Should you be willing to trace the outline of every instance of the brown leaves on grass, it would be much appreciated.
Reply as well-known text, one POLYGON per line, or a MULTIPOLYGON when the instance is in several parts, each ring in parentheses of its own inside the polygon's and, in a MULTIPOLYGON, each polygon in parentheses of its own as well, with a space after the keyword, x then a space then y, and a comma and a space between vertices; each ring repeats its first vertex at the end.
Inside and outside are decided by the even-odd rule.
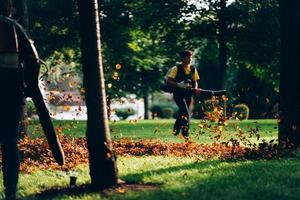
MULTIPOLYGON (((161 155, 186 156, 194 157, 200 160, 203 159, 208 159, 214 157, 229 157, 233 154, 239 157, 242 157, 244 153, 244 149, 240 147, 236 147, 233 151, 231 146, 226 146, 222 144, 198 144, 194 142, 176 143, 166 143, 159 141, 149 141, 145 140, 135 141, 127 139, 122 139, 119 141, 113 141, 114 150, 117 155, 128 156, 133 156, 152 155, 157 156, 161 155)), ((65 154, 66 160, 66 164, 62 167, 56 164, 53 158, 47 142, 44 138, 39 138, 33 139, 25 138, 20 142, 19 146, 21 154, 21 160, 22 160, 20 168, 23 172, 31 173, 37 169, 50 169, 68 171, 73 169, 80 165, 88 162, 88 152, 85 138, 73 138, 62 135, 59 135, 65 154)))
MULTIPOLYGON (((234 139, 227 142, 207 144, 200 144, 190 141, 179 143, 167 143, 159 141, 149 140, 142 140, 138 141, 127 139, 122 139, 119 141, 113 141, 114 150, 117 155, 128 156, 141 156, 145 155, 162 156, 194 157, 198 161, 207 159, 216 158, 223 160, 259 159, 268 159, 279 158, 284 155, 287 151, 279 148, 279 146, 273 141, 260 143, 260 144, 247 147, 240 145, 238 141, 234 139)), ((62 167, 56 164, 53 158, 47 142, 44 138, 38 138, 34 139, 24 138, 19 145, 22 160, 20 168, 22 172, 31 173, 38 169, 49 169, 67 171, 72 170, 79 165, 88 163, 88 152, 85 138, 73 138, 62 135, 59 135, 65 154, 66 160, 66 164, 62 167)))
POLYGON ((21 154, 21 160, 22 160, 20 168, 22 172, 29 172, 29 173, 33 171, 37 168, 42 169, 52 169, 63 170, 67 171, 73 169, 80 164, 87 163, 88 155, 87 151, 86 142, 84 138, 80 138, 74 139, 63 135, 59 135, 59 138, 62 144, 65 154, 66 160, 66 164, 62 167, 56 164, 56 163, 49 148, 48 144, 45 138, 39 138, 33 139, 25 138, 20 142, 19 146, 21 154))

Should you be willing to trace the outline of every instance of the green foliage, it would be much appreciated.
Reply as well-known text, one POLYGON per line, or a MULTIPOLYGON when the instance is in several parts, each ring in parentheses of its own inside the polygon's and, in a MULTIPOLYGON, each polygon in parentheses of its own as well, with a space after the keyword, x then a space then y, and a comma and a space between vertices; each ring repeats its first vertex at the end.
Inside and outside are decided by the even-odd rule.
MULTIPOLYGON (((140 97, 158 90, 160 81, 165 73, 178 59, 177 54, 183 48, 195 49, 197 59, 195 65, 199 71, 200 77, 200 86, 204 88, 219 89, 217 85, 221 71, 219 67, 219 47, 218 43, 221 1, 204 0, 205 7, 199 6, 198 1, 169 0, 161 1, 153 0, 125 1, 99 1, 101 13, 101 34, 103 57, 103 62, 106 84, 109 98, 124 96, 128 93, 133 93, 140 97), (116 71, 116 64, 121 64, 122 68, 118 71, 118 80, 113 79, 116 71)), ((255 94, 246 99, 253 99, 257 96, 270 99, 270 107, 273 103, 274 91, 278 92, 279 84, 279 49, 280 49, 278 1, 274 0, 238 0, 230 2, 222 12, 227 26, 224 37, 227 43, 228 53, 228 89, 238 88, 230 93, 229 100, 235 103, 245 102, 239 96, 242 90, 247 90, 242 82, 235 80, 240 79, 240 71, 248 71, 257 78, 270 86, 261 90, 255 90, 255 94)), ((79 29, 79 18, 75 0, 44 0, 40 1, 28 0, 30 26, 29 31, 37 46, 40 54, 46 60, 57 59, 57 62, 66 59, 57 55, 52 56, 58 52, 66 56, 65 49, 74 51, 75 57, 70 56, 70 62, 77 64, 75 69, 79 69, 80 44, 79 29)), ((268 106, 262 106, 262 99, 257 107, 247 103, 255 115, 249 117, 261 118, 260 113, 268 113, 268 106)), ((273 117, 269 113, 267 117, 273 117)))
POLYGON ((78 50, 79 48, 79 19, 76 2, 73 0, 66 0, 62 1, 58 0, 43 0, 39 1, 31 0, 27 0, 28 4, 29 22, 29 31, 36 44, 38 48, 39 53, 42 58, 47 57, 54 51, 59 50, 63 48, 72 48, 78 50))
POLYGON ((233 33, 235 36, 231 43, 230 47, 232 50, 232 62, 234 62, 244 66, 252 72, 255 76, 273 86, 278 93, 279 87, 280 43, 279 5, 277 0, 251 0, 249 3, 243 0, 239 0, 234 3, 236 12, 240 15, 239 19, 240 23, 240 27, 233 33))
POLYGON ((35 106, 32 100, 28 100, 30 101, 26 101, 26 105, 27 113, 28 117, 32 117, 31 116, 37 113, 36 107, 35 106))
POLYGON ((116 109, 116 110, 115 112, 118 117, 122 119, 126 119, 130 116, 136 114, 136 110, 132 108, 128 107, 129 108, 120 108, 116 109))
POLYGON ((177 110, 174 104, 170 103, 163 103, 159 104, 155 104, 151 106, 150 110, 152 113, 153 117, 156 117, 166 119, 172 118, 177 110))
POLYGON ((162 110, 162 118, 169 119, 173 117, 174 115, 174 109, 170 107, 164 107, 162 110))
POLYGON ((245 104, 237 104, 239 105, 235 105, 233 109, 233 114, 234 118, 236 118, 240 120, 247 120, 249 118, 249 114, 250 110, 248 106, 245 104))
MULTIPOLYGON (((46 61, 47 67, 48 69, 42 68, 43 71, 49 70, 47 72, 48 77, 48 81, 56 83, 63 80, 65 78, 69 77, 70 75, 74 77, 75 75, 81 77, 81 65, 79 64, 80 60, 80 53, 72 49, 68 48, 64 48, 59 51, 55 51, 50 55, 49 56, 46 61)), ((41 66, 44 67, 46 66, 41 66)))
POLYGON ((251 70, 243 68, 243 65, 238 66, 231 66, 231 68, 228 72, 228 80, 227 84, 231 86, 227 89, 230 96, 228 104, 233 105, 244 103, 248 105, 251 110, 249 118, 253 119, 270 118, 274 118, 273 106, 278 102, 278 94, 275 90, 274 86, 267 81, 259 78, 254 75, 251 70))

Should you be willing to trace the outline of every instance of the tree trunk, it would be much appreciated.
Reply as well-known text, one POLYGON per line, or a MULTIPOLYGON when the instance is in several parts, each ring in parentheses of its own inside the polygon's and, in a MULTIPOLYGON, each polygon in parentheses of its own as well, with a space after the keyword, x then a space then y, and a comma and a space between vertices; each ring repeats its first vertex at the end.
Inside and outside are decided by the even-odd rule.
MULTIPOLYGON (((28 13, 27 0, 21 0, 19 1, 15 1, 14 4, 15 2, 14 6, 16 7, 17 13, 17 19, 26 31, 29 31, 29 22, 28 13)), ((22 106, 22 114, 20 124, 19 134, 21 138, 28 134, 27 132, 29 124, 26 102, 24 103, 26 104, 22 106)))
POLYGON ((29 23, 28 8, 27 0, 21 0, 20 17, 20 22, 24 28, 28 31, 29 31, 29 23))
POLYGON ((106 98, 107 106, 107 113, 108 119, 110 119, 112 110, 111 109, 111 99, 109 94, 108 93, 106 98))
POLYGON ((81 44, 83 73, 84 77, 83 80, 84 84, 88 118, 86 135, 89 154, 89 162, 91 182, 92 189, 102 189, 111 187, 117 185, 118 175, 116 164, 115 155, 112 150, 112 146, 108 124, 106 100, 105 88, 101 53, 100 30, 99 20, 98 1, 96 0, 79 0, 78 4, 80 19, 81 44))
POLYGON ((219 66, 218 73, 219 75, 217 87, 216 89, 225 89, 226 87, 226 80, 227 60, 227 43, 226 36, 227 32, 226 21, 226 17, 225 12, 227 0, 221 0, 220 3, 220 8, 218 12, 217 11, 218 19, 218 26, 219 34, 218 32, 219 51, 219 66))
POLYGON ((143 96, 144 104, 144 119, 148 120, 150 118, 149 115, 149 95, 147 94, 143 96))
POLYGON ((285 0, 280 0, 281 30, 281 60, 280 73, 279 116, 279 143, 282 145, 288 144, 292 144, 300 146, 300 106, 299 102, 300 96, 300 92, 299 75, 297 72, 300 66, 300 20, 300 1, 296 0, 287 1, 285 0))

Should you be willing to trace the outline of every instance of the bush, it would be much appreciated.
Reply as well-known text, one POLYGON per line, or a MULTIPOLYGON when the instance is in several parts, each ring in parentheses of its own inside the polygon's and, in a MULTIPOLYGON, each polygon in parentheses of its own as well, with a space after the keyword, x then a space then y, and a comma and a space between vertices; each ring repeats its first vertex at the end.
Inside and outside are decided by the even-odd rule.
POLYGON ((126 107, 128 108, 122 108, 116 109, 116 110, 115 112, 118 117, 122 119, 126 119, 130 116, 136 114, 136 110, 132 109, 134 108, 126 107))
POLYGON ((233 117, 238 119, 241 120, 245 120, 249 118, 249 114, 250 110, 248 106, 245 104, 238 104, 234 106, 233 111, 233 117))
POLYGON ((169 119, 167 118, 171 118, 175 115, 174 114, 176 111, 177 110, 175 105, 170 103, 166 103, 162 104, 155 104, 151 106, 150 110, 152 113, 152 117, 164 118, 169 119))
POLYGON ((174 110, 173 109, 169 107, 166 107, 162 109, 162 118, 168 119, 172 118, 174 114, 174 110))
POLYGON ((28 100, 30 101, 26 101, 26 105, 27 113, 28 117, 30 117, 35 114, 37 113, 35 106, 32 100, 28 100))

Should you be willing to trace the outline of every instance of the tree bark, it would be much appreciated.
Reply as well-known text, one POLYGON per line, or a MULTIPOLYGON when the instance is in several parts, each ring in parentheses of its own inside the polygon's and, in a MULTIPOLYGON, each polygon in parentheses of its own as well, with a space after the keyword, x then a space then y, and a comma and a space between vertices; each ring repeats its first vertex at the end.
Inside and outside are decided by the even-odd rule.
POLYGON ((300 106, 299 102, 300 96, 300 92, 299 75, 297 72, 300 66, 300 20, 300 1, 296 0, 287 1, 285 0, 280 0, 281 30, 281 54, 280 77, 279 112, 279 143, 282 145, 288 145, 292 144, 300 146, 300 106))
POLYGON ((144 104, 144 119, 148 120, 150 118, 149 115, 149 95, 147 94, 143 96, 144 104))
POLYGON ((78 4, 80 19, 81 44, 83 73, 84 76, 83 80, 84 84, 88 118, 86 135, 89 154, 89 162, 91 182, 92 189, 102 189, 111 187, 117 185, 118 175, 115 156, 113 152, 108 123, 105 88, 101 53, 100 30, 99 20, 98 1, 96 0, 79 0, 78 4))
POLYGON ((218 36, 219 50, 219 66, 218 73, 219 75, 217 87, 216 89, 225 89, 226 87, 226 80, 227 60, 227 42, 226 35, 227 31, 226 22, 226 17, 225 12, 227 0, 220 0, 220 7, 218 11, 217 10, 218 20, 218 28, 219 32, 217 36, 218 36))
MULTIPOLYGON (((20 0, 14 2, 15 4, 17 15, 17 19, 24 29, 29 32, 29 20, 28 13, 27 0, 20 0)), ((28 110, 25 101, 25 103, 22 107, 22 112, 20 124, 19 133, 20 137, 22 138, 26 135, 28 135, 27 131, 28 129, 29 124, 28 113, 27 115, 28 110)))

